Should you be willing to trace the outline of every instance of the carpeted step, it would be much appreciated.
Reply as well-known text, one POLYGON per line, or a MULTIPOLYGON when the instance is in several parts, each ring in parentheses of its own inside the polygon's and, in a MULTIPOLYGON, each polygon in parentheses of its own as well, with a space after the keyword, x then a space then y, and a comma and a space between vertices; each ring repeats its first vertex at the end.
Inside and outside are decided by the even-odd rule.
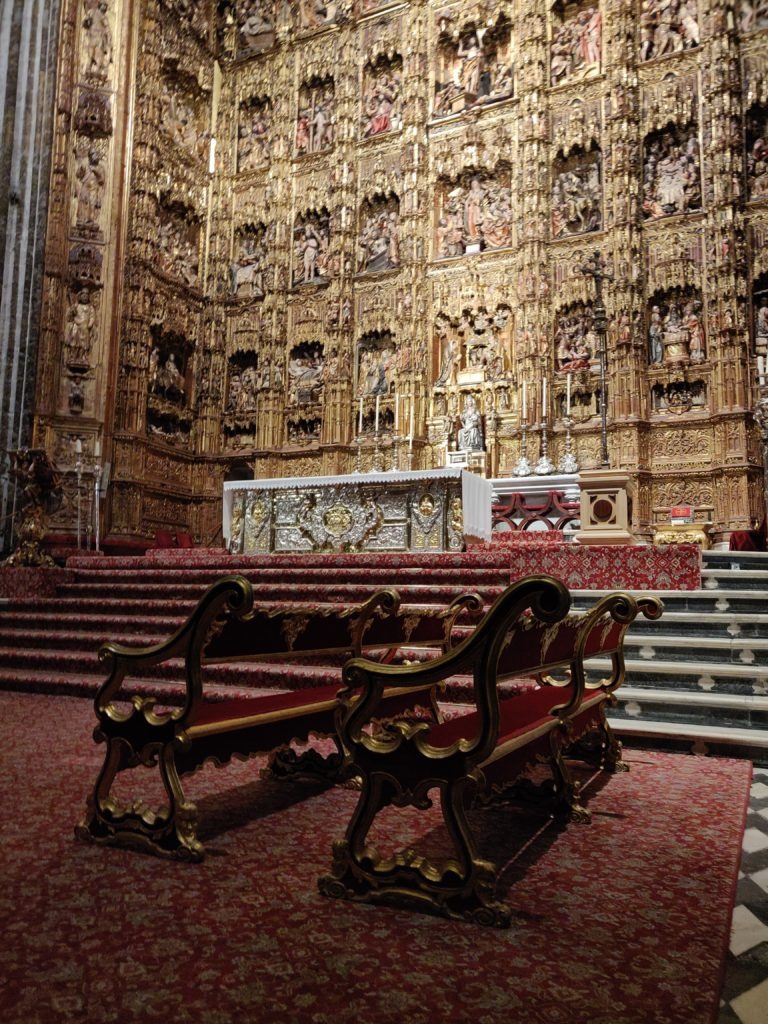
MULTIPOLYGON (((258 602, 328 602, 361 603, 379 588, 371 584, 327 583, 260 583, 255 589, 258 602)), ((175 601, 194 603, 202 596, 203 590, 196 584, 178 583, 169 588, 167 584, 126 583, 116 582, 109 588, 110 602, 120 599, 151 604, 171 594, 175 601)), ((446 605, 469 588, 452 584, 427 584, 423 583, 400 584, 397 588, 403 602, 446 605)), ((66 584, 58 587, 59 601, 74 601, 86 608, 92 607, 92 602, 102 600, 103 588, 96 584, 66 584)), ((478 592, 485 603, 490 603, 503 592, 504 586, 474 587, 470 588, 478 592)))
POLYGON ((159 644, 167 640, 173 631, 162 630, 152 633, 145 630, 138 631, 120 630, 110 623, 103 630, 72 629, 68 630, 59 623, 55 631, 43 628, 38 629, 11 628, 7 625, 0 625, 0 649, 12 648, 19 652, 25 652, 31 649, 44 649, 48 651, 55 645, 56 650, 69 650, 89 651, 98 650, 105 642, 113 642, 142 647, 159 644))
MULTIPOLYGON (((171 583, 177 580, 206 587, 227 574, 236 573, 244 576, 256 585, 261 582, 295 583, 324 582, 342 575, 345 581, 352 583, 369 583, 384 586, 423 582, 425 570, 421 567, 346 566, 343 570, 320 567, 261 568, 253 570, 238 565, 225 568, 155 569, 146 568, 121 570, 118 580, 128 583, 171 583)), ((491 586, 505 585, 509 578, 509 567, 499 568, 474 568, 467 575, 471 582, 491 586)), ((73 583, 95 583, 103 587, 115 583, 115 572, 106 570, 77 570, 73 583)), ((429 571, 429 578, 436 583, 454 583, 464 575, 451 568, 434 568, 429 571)))
POLYGON ((166 639, 186 621, 186 615, 168 616, 159 613, 155 616, 138 614, 130 615, 88 614, 45 612, 36 611, 34 615, 11 608, 0 615, 0 636, 7 630, 23 630, 33 626, 40 630, 45 630, 51 640, 61 632, 66 633, 87 632, 103 634, 111 641, 125 635, 127 642, 139 644, 136 634, 159 635, 166 639))

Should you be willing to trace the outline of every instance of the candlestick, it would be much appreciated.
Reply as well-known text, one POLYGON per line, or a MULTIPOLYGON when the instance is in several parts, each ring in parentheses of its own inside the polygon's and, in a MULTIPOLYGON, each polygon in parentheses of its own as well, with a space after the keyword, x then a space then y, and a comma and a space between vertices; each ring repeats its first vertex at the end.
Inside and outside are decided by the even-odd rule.
POLYGON ((380 396, 377 393, 375 401, 375 423, 374 428, 376 433, 378 434, 379 428, 380 396))
POLYGON ((527 383, 524 379, 522 387, 522 421, 527 423, 527 383))

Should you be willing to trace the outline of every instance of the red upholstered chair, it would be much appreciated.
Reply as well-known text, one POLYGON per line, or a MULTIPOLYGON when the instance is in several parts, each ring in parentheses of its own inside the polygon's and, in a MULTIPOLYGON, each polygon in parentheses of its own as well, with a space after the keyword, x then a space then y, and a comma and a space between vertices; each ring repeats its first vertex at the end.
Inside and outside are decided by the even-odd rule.
POLYGON ((194 547, 194 540, 192 536, 189 532, 180 531, 176 533, 175 537, 178 548, 183 548, 188 549, 194 547))
POLYGON ((169 530, 161 529, 157 529, 155 532, 155 542, 152 547, 155 549, 172 548, 176 547, 176 537, 174 533, 169 530))
POLYGON ((766 551, 768 547, 766 543, 768 525, 764 519, 760 527, 754 530, 741 530, 731 532, 729 542, 729 550, 734 551, 766 551))

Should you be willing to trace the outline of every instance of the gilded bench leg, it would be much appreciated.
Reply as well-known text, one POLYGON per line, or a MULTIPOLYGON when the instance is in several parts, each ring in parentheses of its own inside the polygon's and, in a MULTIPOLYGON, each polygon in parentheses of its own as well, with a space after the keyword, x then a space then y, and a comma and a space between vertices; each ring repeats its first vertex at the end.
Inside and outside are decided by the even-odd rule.
POLYGON ((406 907, 495 927, 509 927, 510 909, 494 898, 499 873, 494 863, 479 859, 465 813, 467 792, 478 787, 474 774, 455 780, 432 780, 420 782, 413 790, 405 791, 392 776, 373 773, 364 777, 360 798, 350 821, 345 838, 334 842, 331 873, 319 879, 319 890, 327 896, 406 907), (411 849, 404 849, 385 859, 366 840, 376 814, 390 804, 427 809, 432 802, 427 793, 434 788, 439 789, 443 819, 454 846, 455 857, 433 862, 411 849))
POLYGON ((269 758, 267 766, 260 771, 261 778, 278 781, 311 782, 327 785, 334 785, 340 781, 343 756, 338 740, 336 740, 337 750, 328 755, 322 755, 315 749, 310 747, 299 754, 290 747, 281 748, 272 752, 269 758))
POLYGON ((201 861, 204 850, 196 835, 197 811, 194 804, 186 801, 176 768, 173 743, 146 744, 139 752, 123 737, 106 738, 107 748, 105 760, 94 787, 87 800, 85 817, 75 829, 76 838, 97 844, 140 849, 163 857, 189 861, 201 861), (169 806, 154 810, 148 807, 140 799, 128 804, 120 804, 111 794, 112 785, 118 773, 141 765, 148 767, 158 766, 169 801, 169 806))

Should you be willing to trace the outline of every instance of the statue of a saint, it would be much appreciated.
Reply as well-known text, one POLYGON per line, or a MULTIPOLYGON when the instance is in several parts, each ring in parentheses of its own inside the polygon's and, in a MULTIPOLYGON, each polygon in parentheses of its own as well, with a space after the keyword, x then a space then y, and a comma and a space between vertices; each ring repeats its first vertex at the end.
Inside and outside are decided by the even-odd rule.
POLYGON ((482 428, 482 418, 473 396, 468 394, 461 416, 461 427, 458 431, 457 440, 459 450, 470 451, 482 451, 484 447, 484 440, 482 428))

